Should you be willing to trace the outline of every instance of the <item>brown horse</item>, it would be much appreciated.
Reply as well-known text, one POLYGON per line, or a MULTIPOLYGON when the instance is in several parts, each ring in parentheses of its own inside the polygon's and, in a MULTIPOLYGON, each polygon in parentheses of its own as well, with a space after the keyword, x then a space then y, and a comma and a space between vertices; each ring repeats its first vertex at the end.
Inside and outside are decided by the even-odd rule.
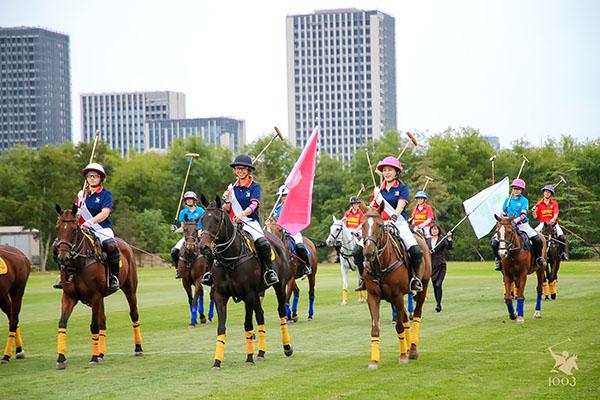
POLYGON ((559 241, 556 231, 555 225, 550 223, 544 223, 544 226, 541 232, 545 239, 547 244, 547 265, 545 273, 544 291, 545 299, 547 300, 549 294, 552 300, 556 299, 558 286, 558 272, 560 268, 561 261, 559 241))
POLYGON ((16 359, 24 359, 23 342, 20 331, 19 322, 19 315, 23 296, 31 267, 30 260, 19 249, 9 246, 0 246, 0 307, 7 316, 9 320, 9 334, 3 357, 0 361, 0 364, 8 363, 13 353, 13 346, 16 347, 16 359))
MULTIPOLYGON (((213 256, 215 261, 212 267, 214 297, 218 316, 217 339, 213 369, 220 369, 224 356, 226 333, 227 303, 231 297, 235 302, 243 301, 245 306, 246 360, 247 365, 254 365, 255 345, 254 341, 253 314, 255 315, 258 326, 258 360, 264 359, 266 351, 266 332, 263 309, 259 297, 267 288, 263 280, 261 263, 249 239, 240 227, 233 224, 227 212, 223 209, 220 197, 216 196, 214 201, 210 203, 202 194, 201 201, 206 210, 202 218, 203 228, 201 236, 201 250, 203 254, 213 256)), ((273 285, 277 298, 277 309, 280 320, 281 339, 285 356, 291 356, 293 352, 286 319, 285 301, 286 283, 289 278, 288 262, 282 243, 273 244, 280 241, 267 231, 265 235, 272 244, 272 254, 279 282, 273 285)))
POLYGON ((288 239, 289 235, 281 226, 276 223, 274 219, 270 218, 267 222, 266 226, 266 230, 274 234, 283 244, 288 256, 290 272, 290 276, 287 283, 286 302, 286 308, 287 320, 298 321, 297 309, 299 298, 299 288, 296 283, 297 279, 307 276, 309 285, 309 301, 308 320, 312 320, 314 313, 315 287, 318 261, 315 244, 308 238, 304 237, 303 241, 310 254, 309 259, 311 269, 311 273, 307 275, 302 261, 294 252, 288 239), (293 292, 294 295, 292 307, 289 304, 293 292))
MULTIPOLYGON (((80 301, 92 308, 92 316, 90 328, 92 336, 92 357, 88 365, 93 366, 103 359, 106 353, 106 322, 104 306, 104 297, 108 296, 107 287, 107 269, 90 233, 82 230, 77 221, 77 209, 75 205, 69 210, 63 210, 57 205, 56 210, 59 215, 57 225, 57 242, 58 259, 64 267, 61 271, 61 281, 63 292, 61 303, 61 315, 58 326, 58 356, 56 369, 66 369, 67 323, 75 305, 80 301)), ((119 271, 120 287, 124 293, 129 304, 131 319, 133 323, 135 350, 135 356, 143 354, 136 294, 138 280, 135 259, 129 245, 121 239, 116 239, 120 251, 122 264, 119 271)))
POLYGON ((372 369, 378 368, 380 356, 379 350, 380 332, 380 312, 379 307, 382 299, 390 302, 401 316, 396 322, 396 330, 400 348, 399 363, 407 363, 409 358, 414 359, 418 358, 418 345, 422 310, 426 297, 426 292, 431 275, 431 257, 425 241, 415 234, 415 238, 423 253, 421 265, 423 291, 417 293, 411 334, 409 321, 404 304, 404 295, 408 293, 410 276, 405 259, 405 252, 400 249, 400 241, 393 238, 386 225, 381 214, 383 207, 378 208, 370 207, 365 215, 362 230, 364 241, 364 248, 363 252, 366 263, 363 275, 368 293, 367 300, 372 321, 371 336, 371 360, 368 367, 372 369))
MULTIPOLYGON (((510 217, 499 217, 496 215, 497 222, 496 233, 499 243, 499 249, 498 254, 501 258, 504 284, 504 298, 510 318, 518 323, 524 323, 524 292, 527 279, 527 275, 536 272, 537 278, 537 297, 534 318, 541 318, 541 304, 544 276, 544 269, 538 268, 531 251, 526 248, 517 228, 510 217), (517 292, 517 313, 514 309, 511 289, 514 282, 517 292)), ((544 237, 541 236, 543 247, 542 255, 546 253, 546 243, 544 237)))
POLYGON ((198 313, 200 317, 200 323, 205 324, 207 319, 204 314, 203 299, 203 288, 201 282, 207 266, 206 258, 200 253, 197 220, 193 219, 188 220, 186 215, 183 229, 185 238, 181 254, 179 258, 177 269, 182 279, 182 284, 187 295, 190 309, 191 317, 189 326, 194 328, 197 324, 198 313), (192 285, 195 289, 192 295, 192 285))

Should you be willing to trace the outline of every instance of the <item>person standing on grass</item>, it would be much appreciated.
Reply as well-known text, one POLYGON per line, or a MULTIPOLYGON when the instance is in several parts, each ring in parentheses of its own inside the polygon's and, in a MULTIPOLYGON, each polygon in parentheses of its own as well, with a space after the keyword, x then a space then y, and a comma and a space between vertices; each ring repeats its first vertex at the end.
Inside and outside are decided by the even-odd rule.
POLYGON ((452 232, 448 233, 447 238, 444 238, 440 243, 440 237, 443 237, 441 227, 437 224, 433 224, 430 228, 431 237, 427 238, 427 244, 432 254, 432 273, 431 280, 433 284, 436 303, 435 312, 441 312, 442 308, 441 304, 443 291, 442 286, 446 273, 446 251, 452 249, 452 232))

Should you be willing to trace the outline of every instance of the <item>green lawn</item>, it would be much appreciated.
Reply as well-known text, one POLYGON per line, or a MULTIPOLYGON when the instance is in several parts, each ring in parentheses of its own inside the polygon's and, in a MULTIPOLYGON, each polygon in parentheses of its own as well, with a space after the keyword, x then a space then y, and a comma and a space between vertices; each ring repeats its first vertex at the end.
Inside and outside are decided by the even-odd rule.
MULTIPOLYGON (((348 305, 340 306, 341 281, 338 265, 325 264, 319 267, 314 321, 306 321, 308 301, 307 283, 301 280, 300 321, 289 328, 295 353, 289 359, 282 353, 274 295, 269 291, 265 302, 268 350, 266 361, 251 367, 245 365, 243 305, 230 302, 225 360, 221 371, 211 371, 216 334, 216 323, 188 329, 189 311, 181 282, 173 280, 174 270, 140 270, 139 303, 145 356, 134 357, 132 331, 125 298, 119 292, 107 299, 108 354, 103 363, 93 369, 87 366, 91 349, 89 327, 91 312, 85 305, 78 304, 68 324, 68 368, 63 371, 55 370, 56 335, 61 292, 50 288, 57 275, 34 273, 30 278, 21 316, 26 358, 0 367, 1 399, 151 398, 155 399, 178 398, 276 399, 285 398, 311 399, 348 398, 365 399, 394 398, 502 398, 521 399, 544 398, 600 398, 600 262, 566 262, 561 269, 558 301, 544 301, 541 321, 532 318, 535 301, 535 277, 527 283, 524 325, 518 325, 507 317, 500 279, 490 263, 450 263, 445 284, 443 311, 435 314, 432 290, 425 308, 421 331, 420 358, 405 365, 398 365, 398 347, 388 304, 383 305, 381 352, 381 367, 375 371, 366 370, 370 354, 370 318, 366 304, 357 304, 355 293, 350 291, 348 305), (567 351, 578 356, 575 386, 551 386, 548 379, 566 376, 551 372, 554 362, 546 348, 571 338, 553 349, 557 352, 567 351)), ((0 326, 3 349, 7 333, 7 322, 3 317, 0 326)))

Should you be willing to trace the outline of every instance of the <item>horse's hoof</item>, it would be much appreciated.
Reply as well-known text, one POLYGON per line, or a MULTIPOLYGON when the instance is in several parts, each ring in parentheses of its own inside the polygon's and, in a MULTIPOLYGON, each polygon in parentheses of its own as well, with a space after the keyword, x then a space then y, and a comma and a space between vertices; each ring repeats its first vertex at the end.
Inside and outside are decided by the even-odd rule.
POLYGON ((412 320, 413 320, 413 313, 409 313, 409 319, 412 320))
POLYGON ((515 320, 517 319, 517 315, 514 313, 510 314, 509 315, 509 316, 511 320, 515 320))
POLYGON ((261 350, 259 350, 257 356, 257 361, 264 361, 265 359, 265 351, 261 350))
POLYGON ((212 368, 214 370, 220 370, 221 368, 221 361, 219 360, 215 360, 213 365, 212 368))
POLYGON ((15 358, 18 359, 24 359, 25 357, 25 352, 23 351, 16 353, 15 358))
POLYGON ((210 323, 214 322, 213 321, 212 318, 209 318, 208 321, 210 323))
POLYGON ((405 353, 403 354, 401 354, 399 358, 399 364, 405 364, 409 363, 409 359, 411 359, 410 355, 405 353))
POLYGON ((206 324, 207 321, 205 316, 203 315, 201 315, 200 318, 200 323, 202 324, 206 324))
POLYGON ((374 370, 378 369, 378 362, 376 361, 371 361, 368 365, 368 369, 370 370, 374 370))
POLYGON ((297 323, 299 318, 298 317, 297 315, 293 316, 292 317, 292 321, 295 323, 297 323))
POLYGON ((188 327, 188 329, 191 329, 196 327, 196 324, 189 324, 188 327))
POLYGON ((541 311, 537 311, 537 309, 534 313, 533 318, 536 319, 541 319, 542 317, 541 311))
POLYGON ((309 315, 307 319, 308 321, 312 321, 313 320, 313 316, 311 315, 309 315))
POLYGON ((9 363, 9 359, 3 358, 1 359, 0 360, 0 365, 3 364, 7 364, 9 363))
POLYGON ((550 299, 548 295, 547 294, 544 298, 544 300, 549 300, 550 299))
POLYGON ((66 361, 62 362, 57 362, 55 367, 57 371, 58 370, 62 370, 66 369, 66 363, 67 365, 66 361))
POLYGON ((524 322, 524 318, 522 317, 517 317, 516 319, 516 323, 521 324, 525 323, 524 322))
POLYGON ((556 299, 557 295, 555 294, 551 294, 551 299, 554 300, 556 299))
POLYGON ((88 366, 90 367, 94 367, 98 365, 98 361, 89 361, 88 366))
POLYGON ((343 300, 341 303, 341 305, 347 305, 347 301, 343 300))
POLYGON ((411 350, 409 353, 408 358, 412 360, 414 360, 418 359, 419 355, 418 351, 414 350, 415 351, 411 350))
POLYGON ((284 345, 284 354, 288 357, 292 355, 293 353, 293 349, 291 345, 284 345))

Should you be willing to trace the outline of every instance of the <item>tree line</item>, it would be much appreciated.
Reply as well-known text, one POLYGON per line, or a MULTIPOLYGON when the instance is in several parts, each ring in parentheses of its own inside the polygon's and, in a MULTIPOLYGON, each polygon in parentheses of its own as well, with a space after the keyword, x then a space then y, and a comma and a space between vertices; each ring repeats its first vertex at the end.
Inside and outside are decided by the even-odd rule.
MULTIPOLYGON (((565 135, 558 140, 547 140, 542 147, 535 147, 525 141, 514 142, 510 148, 495 151, 489 142, 473 128, 460 128, 429 135, 416 132, 419 147, 410 147, 401 160, 405 170, 401 178, 410 188, 411 196, 423 187, 426 175, 436 179, 427 186, 429 201, 435 211, 437 220, 447 231, 464 216, 463 201, 492 184, 490 156, 495 155, 495 173, 497 182, 506 176, 512 179, 517 175, 523 153, 529 160, 520 176, 528 183, 525 195, 533 206, 541 197, 541 188, 547 184, 556 184, 562 175, 568 182, 557 187, 555 198, 559 203, 561 224, 590 243, 600 243, 600 140, 579 141, 565 135)), ((114 195, 114 209, 111 217, 116 234, 136 246, 154 253, 167 253, 179 237, 168 229, 174 220, 188 163, 185 152, 200 153, 191 168, 187 188, 212 199, 216 195, 221 195, 234 176, 229 164, 234 156, 229 149, 217 146, 207 146, 198 137, 175 141, 167 152, 133 153, 123 159, 105 143, 99 143, 94 160, 104 165, 108 176, 104 184, 114 195)), ((20 146, 0 153, 0 225, 19 225, 39 229, 43 248, 43 259, 48 260, 50 269, 55 267, 49 250, 55 234, 56 215, 55 204, 66 207, 72 204, 84 181, 79 172, 90 160, 91 143, 66 143, 58 146, 49 145, 38 150, 20 146)), ((368 188, 360 197, 367 202, 373 185, 365 153, 366 147, 374 166, 386 155, 397 155, 408 139, 403 135, 391 130, 377 140, 357 150, 349 162, 343 162, 324 153, 319 154, 313 193, 312 224, 304 233, 311 238, 326 239, 333 215, 339 218, 347 208, 350 196, 357 194, 362 183, 368 188)), ((266 218, 275 202, 275 194, 298 158, 301 150, 293 147, 287 142, 276 141, 256 163, 255 179, 262 185, 261 217, 266 218)), ((488 239, 477 240, 469 224, 465 222, 455 232, 455 245, 449 258, 463 260, 491 259, 488 239)), ((573 259, 591 257, 596 253, 574 235, 568 235, 573 259)), ((257 155, 271 138, 265 137, 245 146, 243 153, 257 155)))

